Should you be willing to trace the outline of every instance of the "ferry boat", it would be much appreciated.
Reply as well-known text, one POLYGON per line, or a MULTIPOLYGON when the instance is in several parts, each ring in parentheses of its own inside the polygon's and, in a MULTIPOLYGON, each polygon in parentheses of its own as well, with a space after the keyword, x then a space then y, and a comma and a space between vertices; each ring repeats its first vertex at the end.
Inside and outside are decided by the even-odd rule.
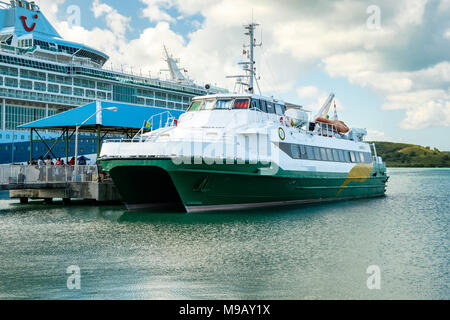
MULTIPOLYGON (((109 58, 106 54, 85 45, 64 40, 49 22, 39 8, 34 2, 13 0, 8 3, 0 0, 0 163, 25 162, 29 160, 30 132, 16 129, 21 125, 99 100, 182 110, 186 109, 194 96, 202 95, 221 90, 197 85, 184 75, 186 70, 178 67, 178 61, 165 50, 166 60, 170 73, 170 78, 165 80, 119 71, 108 70, 105 65, 109 58)), ((79 154, 97 154, 97 145, 93 137, 81 136, 79 140, 80 147, 79 154)), ((46 150, 44 143, 37 141, 33 143, 33 153, 37 156, 44 155, 46 150)), ((52 149, 56 156, 65 157, 65 144, 52 149)), ((57 134, 44 132, 40 135, 45 139, 58 138, 57 134)), ((70 155, 74 155, 74 141, 70 143, 70 155)))
POLYGON ((142 135, 132 140, 113 140, 104 142, 101 152, 101 164, 111 175, 129 209, 158 208, 172 203, 188 212, 209 211, 300 204, 381 196, 385 195, 387 180, 386 167, 381 158, 377 156, 375 146, 364 142, 366 129, 350 128, 337 118, 336 108, 333 118, 328 117, 334 97, 332 93, 315 117, 301 106, 254 93, 255 74, 254 57, 254 31, 257 25, 253 23, 245 27, 250 39, 248 61, 240 62, 246 74, 237 76, 241 91, 233 94, 215 94, 194 98, 187 111, 182 115, 177 123, 142 135))

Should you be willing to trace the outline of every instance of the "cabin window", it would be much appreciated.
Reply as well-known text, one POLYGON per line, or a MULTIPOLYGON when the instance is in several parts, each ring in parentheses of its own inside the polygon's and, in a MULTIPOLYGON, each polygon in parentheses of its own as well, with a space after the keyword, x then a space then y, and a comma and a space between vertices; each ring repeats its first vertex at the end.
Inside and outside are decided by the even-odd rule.
POLYGON ((355 153, 352 151, 350 153, 350 158, 351 162, 355 163, 356 161, 355 153))
POLYGON ((249 100, 245 99, 237 99, 236 101, 235 99, 234 109, 248 109, 249 105, 249 100))
POLYGON ((226 109, 230 109, 231 104, 231 100, 218 100, 216 103, 215 109, 222 109, 220 110, 226 109))
POLYGON ((267 113, 267 106, 266 101, 262 100, 259 100, 260 107, 261 111, 262 111, 267 113))
POLYGON ((274 104, 270 102, 267 102, 267 112, 270 113, 275 113, 275 111, 274 104))
POLYGON ((339 158, 338 151, 335 149, 332 150, 333 154, 334 161, 338 162, 340 161, 339 158))
POLYGON ((291 153, 293 158, 295 159, 299 159, 300 157, 300 155, 298 145, 294 144, 291 144, 291 153))
POLYGON ((299 145, 300 151, 300 158, 305 159, 307 159, 306 150, 305 146, 303 145, 299 145))
POLYGON ((338 150, 339 160, 341 162, 345 162, 344 151, 342 150, 338 150))
POLYGON ((332 150, 330 149, 326 149, 328 161, 333 161, 333 157, 332 150))
POLYGON ((276 104, 275 106, 275 110, 277 115, 282 115, 284 114, 283 110, 283 106, 279 104, 276 104))
POLYGON ((251 103, 251 105, 250 109, 253 110, 259 110, 259 108, 257 104, 257 101, 256 100, 252 100, 251 103))
POLYGON ((367 160, 365 156, 366 154, 361 152, 359 153, 361 162, 366 163, 367 161, 365 160, 367 160))
POLYGON ((362 162, 362 158, 361 160, 358 152, 354 152, 355 154, 356 163, 358 163, 362 162))
POLYGON ((201 110, 213 110, 215 108, 216 100, 206 100, 203 105, 201 110))
POLYGON ((312 146, 306 146, 306 150, 308 159, 313 160, 314 160, 315 156, 314 158, 314 150, 312 146))
POLYGON ((350 152, 348 151, 344 151, 345 162, 351 162, 350 157, 350 152))
POLYGON ((320 148, 321 159, 325 161, 327 161, 328 160, 327 156, 326 149, 322 148, 320 148))
POLYGON ((202 101, 196 101, 192 102, 188 110, 189 111, 198 111, 200 110, 203 103, 202 101))
POLYGON ((321 150, 317 147, 314 147, 314 156, 315 160, 321 160, 320 151, 321 150))
POLYGON ((364 153, 365 158, 365 162, 367 163, 371 163, 372 161, 372 157, 370 153, 364 153))

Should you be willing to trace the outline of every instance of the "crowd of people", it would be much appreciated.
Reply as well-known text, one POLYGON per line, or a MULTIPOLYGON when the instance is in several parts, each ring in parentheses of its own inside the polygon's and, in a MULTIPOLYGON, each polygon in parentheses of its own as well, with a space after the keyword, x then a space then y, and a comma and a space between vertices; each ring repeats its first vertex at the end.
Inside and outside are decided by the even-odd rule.
MULTIPOLYGON (((46 166, 64 166, 66 165, 65 161, 59 157, 55 161, 49 156, 45 159, 41 155, 37 161, 33 159, 32 161, 28 161, 27 164, 28 165, 41 167, 46 166)), ((86 159, 85 157, 80 157, 78 160, 78 165, 83 166, 87 164, 86 159)), ((66 164, 71 166, 75 166, 75 157, 72 157, 70 161, 66 164)))

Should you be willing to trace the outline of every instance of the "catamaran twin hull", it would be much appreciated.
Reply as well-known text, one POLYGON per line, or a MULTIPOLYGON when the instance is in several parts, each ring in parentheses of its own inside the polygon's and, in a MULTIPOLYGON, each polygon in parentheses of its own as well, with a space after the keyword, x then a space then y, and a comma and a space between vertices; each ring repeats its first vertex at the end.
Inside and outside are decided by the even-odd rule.
POLYGON ((207 160, 199 164, 180 164, 172 158, 149 159, 135 158, 137 159, 112 158, 102 160, 102 164, 105 170, 109 171, 128 208, 132 210, 154 208, 158 208, 168 205, 184 208, 188 212, 194 212, 278 206, 352 199, 381 196, 385 195, 387 178, 384 165, 375 163, 367 164, 354 164, 348 173, 329 172, 299 171, 286 171, 278 167, 275 174, 266 174, 274 164, 268 165, 260 163, 235 163, 211 164, 207 160))

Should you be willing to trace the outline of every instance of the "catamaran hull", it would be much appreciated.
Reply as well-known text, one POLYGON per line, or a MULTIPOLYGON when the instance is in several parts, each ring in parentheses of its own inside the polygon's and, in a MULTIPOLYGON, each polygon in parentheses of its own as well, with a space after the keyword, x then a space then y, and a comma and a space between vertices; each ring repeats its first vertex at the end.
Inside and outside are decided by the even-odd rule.
POLYGON ((186 165, 177 165, 169 159, 151 160, 127 159, 112 160, 102 160, 102 165, 110 173, 128 208, 132 210, 143 209, 157 209, 169 205, 184 209, 188 212, 195 212, 252 208, 258 208, 272 206, 282 206, 383 196, 386 190, 387 176, 375 167, 368 171, 369 175, 365 177, 357 177, 349 178, 349 174, 341 173, 295 172, 287 172, 280 169, 274 175, 262 175, 258 164, 211 165, 206 164, 186 165))

